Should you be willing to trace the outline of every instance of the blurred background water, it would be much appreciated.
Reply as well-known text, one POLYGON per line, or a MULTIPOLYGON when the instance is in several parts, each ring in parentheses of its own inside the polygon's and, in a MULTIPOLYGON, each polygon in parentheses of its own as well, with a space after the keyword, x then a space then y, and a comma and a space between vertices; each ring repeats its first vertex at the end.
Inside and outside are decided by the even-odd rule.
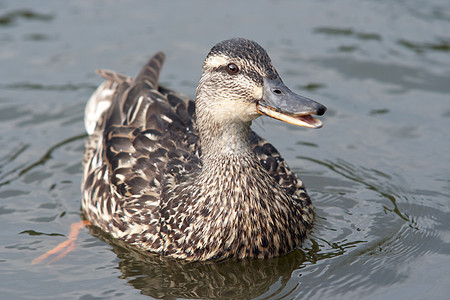
POLYGON ((450 293, 450 38, 450 2, 446 0, 376 1, 306 1, 282 0, 213 2, 209 1, 30 1, 0 0, 0 299, 71 299, 218 298, 295 299, 446 299, 450 293), (193 97, 205 55, 214 44, 230 37, 252 38, 266 48, 282 78, 294 91, 325 104, 329 109, 323 118, 324 126, 321 130, 307 130, 265 118, 258 119, 252 127, 275 145, 307 186, 316 208, 317 222, 313 232, 301 248, 288 255, 268 260, 227 261, 219 263, 185 263, 152 256, 144 257, 119 245, 111 245, 103 234, 94 229, 82 231, 75 250, 57 263, 31 265, 32 260, 65 240, 72 223, 80 220, 80 199, 81 163, 85 137, 83 121, 84 104, 101 80, 93 71, 97 68, 107 68, 134 76, 153 53, 163 50, 167 57, 161 80, 163 85, 193 97))

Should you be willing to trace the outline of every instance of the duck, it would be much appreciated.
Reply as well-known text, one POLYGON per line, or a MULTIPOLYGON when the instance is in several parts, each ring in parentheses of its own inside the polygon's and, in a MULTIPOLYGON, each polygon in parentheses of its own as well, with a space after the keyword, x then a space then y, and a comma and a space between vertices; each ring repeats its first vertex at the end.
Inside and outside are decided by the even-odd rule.
POLYGON ((319 129, 323 123, 312 115, 323 115, 327 109, 324 105, 294 93, 284 84, 263 47, 254 41, 242 38, 232 38, 218 43, 211 48, 204 61, 194 100, 158 84, 165 55, 161 52, 155 54, 135 78, 107 70, 97 71, 105 80, 96 90, 88 101, 85 112, 85 126, 88 134, 83 161, 82 211, 88 221, 121 242, 137 250, 189 261, 201 261, 230 258, 269 258, 285 254, 299 247, 314 225, 314 212, 311 200, 302 182, 281 156, 274 146, 251 129, 252 121, 263 115, 295 125, 319 129))

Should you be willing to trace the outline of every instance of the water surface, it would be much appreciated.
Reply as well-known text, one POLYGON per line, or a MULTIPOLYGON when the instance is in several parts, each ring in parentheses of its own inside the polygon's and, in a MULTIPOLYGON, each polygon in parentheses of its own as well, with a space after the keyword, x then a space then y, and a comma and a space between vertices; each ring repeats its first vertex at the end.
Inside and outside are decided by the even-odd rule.
POLYGON ((0 1, 0 246, 0 295, 2 299, 103 299, 176 298, 337 299, 444 299, 450 292, 450 153, 450 4, 446 1, 297 1, 229 1, 225 3, 175 1, 155 3, 135 1, 0 1), (134 75, 154 52, 162 50, 168 55, 160 82, 193 98, 205 55, 217 41, 237 36, 253 39, 265 47, 286 84, 299 93, 325 104, 329 109, 324 118, 324 127, 319 130, 307 130, 262 117, 254 123, 254 129, 274 144, 307 186, 316 208, 317 221, 312 234, 301 248, 288 255, 273 259, 195 263, 184 263, 155 256, 144 256, 120 245, 111 245, 107 236, 93 229, 82 230, 75 250, 57 263, 31 265, 32 260, 64 240, 72 223, 80 220, 80 192, 82 154, 85 140, 83 113, 85 103, 101 79, 93 72, 97 68, 106 68, 134 75))

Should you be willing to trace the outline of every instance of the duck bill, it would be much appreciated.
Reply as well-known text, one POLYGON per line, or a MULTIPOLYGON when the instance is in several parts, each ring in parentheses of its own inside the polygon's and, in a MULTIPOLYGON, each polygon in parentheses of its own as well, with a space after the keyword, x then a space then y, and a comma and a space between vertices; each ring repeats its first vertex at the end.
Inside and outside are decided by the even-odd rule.
POLYGON ((318 128, 322 127, 322 122, 310 115, 322 115, 326 112, 326 107, 319 103, 294 93, 283 83, 280 77, 272 80, 270 79, 264 78, 263 83, 263 95, 262 100, 258 101, 257 106, 258 113, 295 125, 311 128, 318 128))

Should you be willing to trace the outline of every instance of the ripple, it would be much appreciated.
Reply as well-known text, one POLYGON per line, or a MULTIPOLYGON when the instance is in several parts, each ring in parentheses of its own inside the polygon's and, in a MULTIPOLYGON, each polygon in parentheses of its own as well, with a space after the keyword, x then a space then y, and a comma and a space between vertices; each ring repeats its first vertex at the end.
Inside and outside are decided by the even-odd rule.
POLYGON ((313 198, 317 214, 316 225, 308 243, 303 246, 307 263, 312 263, 308 267, 308 272, 297 271, 302 277, 302 283, 294 292, 301 298, 351 298, 354 294, 361 296, 362 290, 366 296, 386 288, 394 283, 398 284, 409 281, 411 276, 406 267, 414 264, 423 257, 447 257, 450 253, 450 243, 448 238, 450 231, 450 211, 441 208, 442 199, 449 197, 437 191, 398 186, 403 181, 379 170, 361 167, 340 159, 333 161, 320 161, 306 157, 297 157, 316 164, 315 169, 325 168, 319 175, 327 184, 313 190, 313 198))
POLYGON ((4 199, 14 197, 25 195, 27 195, 31 192, 22 190, 14 189, 7 189, 9 190, 4 190, 1 192, 0 193, 0 198, 4 199))
POLYGON ((300 141, 296 142, 296 145, 299 145, 304 146, 317 148, 319 147, 318 144, 310 142, 304 141, 300 141))
POLYGON ((31 33, 33 34, 28 34, 24 36, 25 40, 34 41, 48 41, 52 39, 49 35, 40 33, 31 33))
MULTIPOLYGON (((34 162, 25 166, 21 166, 14 169, 8 172, 12 174, 17 173, 13 178, 0 182, 0 186, 9 184, 13 181, 18 179, 26 175, 37 167, 44 164, 52 157, 52 153, 58 149, 66 145, 79 140, 86 138, 86 134, 82 134, 80 135, 74 136, 57 143, 49 148, 41 157, 41 158, 34 162)), ((27 179, 35 182, 35 177, 32 173, 32 176, 27 179)), ((42 178, 41 170, 36 174, 41 174, 37 177, 42 178)))
POLYGON ((22 82, 13 83, 0 86, 0 87, 4 89, 19 90, 25 90, 48 91, 73 91, 82 90, 86 89, 91 91, 95 90, 97 86, 92 84, 87 83, 69 84, 61 84, 59 85, 55 84, 51 85, 46 85, 38 83, 22 82))
POLYGON ((31 218, 28 220, 32 222, 43 223, 50 223, 56 220, 59 216, 59 214, 55 214, 57 215, 49 216, 43 216, 31 218))
POLYGON ((382 40, 381 36, 377 33, 359 32, 351 28, 329 27, 318 27, 314 29, 314 32, 327 35, 336 36, 349 36, 354 37, 361 40, 382 40))
POLYGON ((359 60, 349 57, 335 56, 337 57, 329 57, 316 60, 317 63, 328 68, 332 68, 343 75, 344 78, 361 80, 366 79, 370 79, 390 85, 397 85, 402 89, 397 92, 409 92, 412 90, 421 90, 444 93, 446 94, 450 93, 450 77, 446 74, 436 74, 423 69, 409 66, 390 63, 370 61, 359 60))
POLYGON ((3 248, 9 249, 24 250, 35 250, 39 249, 34 245, 41 243, 38 241, 32 241, 34 242, 24 243, 19 243, 11 245, 8 245, 3 248))
POLYGON ((386 114, 390 112, 390 110, 386 108, 382 108, 384 109, 375 109, 370 111, 369 114, 369 115, 373 116, 378 115, 386 114))
POLYGON ((41 21, 47 22, 51 21, 54 17, 50 14, 45 14, 34 12, 33 10, 27 9, 19 9, 21 10, 16 10, 0 15, 0 26, 10 26, 14 24, 20 20, 41 21))
POLYGON ((17 210, 7 208, 4 206, 0 206, 0 215, 2 215, 11 214, 15 212, 17 210))
POLYGON ((326 85, 322 83, 309 83, 305 85, 298 85, 297 87, 300 89, 311 91, 313 91, 327 87, 326 86, 326 85))
POLYGON ((58 233, 48 233, 38 232, 34 230, 25 230, 19 233, 20 234, 27 234, 31 236, 61 236, 65 236, 65 235, 58 233))
POLYGON ((410 41, 408 40, 400 39, 399 41, 398 39, 398 44, 411 50, 417 53, 423 53, 429 51, 436 51, 449 52, 450 50, 450 40, 439 39, 439 40, 433 43, 423 43, 410 41))

